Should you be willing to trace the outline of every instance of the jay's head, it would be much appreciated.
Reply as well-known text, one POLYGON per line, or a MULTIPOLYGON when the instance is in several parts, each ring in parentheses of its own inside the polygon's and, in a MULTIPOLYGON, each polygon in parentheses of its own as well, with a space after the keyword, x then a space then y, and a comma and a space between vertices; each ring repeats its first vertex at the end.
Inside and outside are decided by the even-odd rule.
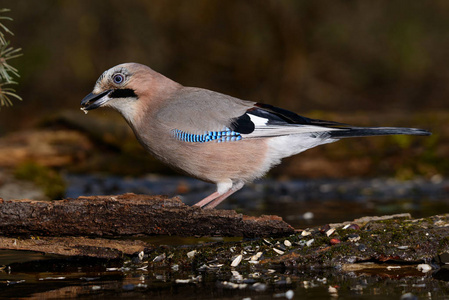
POLYGON ((101 107, 110 107, 118 111, 127 119, 133 118, 135 112, 146 106, 144 102, 157 98, 160 91, 168 86, 177 86, 177 84, 169 79, 154 71, 150 67, 135 63, 126 63, 115 66, 104 72, 98 79, 92 92, 85 97, 81 102, 81 108, 84 112, 101 107))

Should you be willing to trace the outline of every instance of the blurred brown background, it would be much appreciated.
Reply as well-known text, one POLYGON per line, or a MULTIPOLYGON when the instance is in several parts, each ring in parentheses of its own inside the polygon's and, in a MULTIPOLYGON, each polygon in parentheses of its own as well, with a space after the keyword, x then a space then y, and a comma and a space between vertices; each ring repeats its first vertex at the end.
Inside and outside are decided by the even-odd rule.
MULTIPOLYGON (((448 147, 441 147, 449 135, 446 125, 449 89, 448 49, 449 45, 449 2, 444 0, 424 1, 311 1, 289 0, 253 1, 230 0, 98 1, 85 0, 35 1, 0 1, 0 7, 11 8, 9 15, 15 21, 5 23, 16 35, 10 38, 14 47, 22 47, 24 56, 10 63, 19 69, 21 76, 17 90, 24 102, 15 101, 14 107, 0 109, 0 136, 19 130, 42 126, 42 120, 70 112, 71 120, 79 128, 95 119, 110 118, 117 124, 126 124, 115 113, 103 110, 85 116, 79 109, 81 99, 90 92, 98 76, 105 70, 117 64, 130 61, 142 63, 185 85, 207 88, 241 98, 281 106, 307 116, 325 118, 358 125, 422 127, 434 131, 432 138, 378 138, 327 145, 306 155, 299 168, 289 160, 282 171, 293 176, 308 174, 319 176, 366 175, 397 174, 399 166, 408 176, 415 174, 429 176, 446 173, 449 165, 446 155, 448 147)), ((120 148, 124 144, 117 129, 106 129, 108 145, 120 148)), ((130 146, 120 150, 133 154, 141 150, 136 146, 130 146)))
POLYGON ((78 109, 80 99, 91 90, 96 79, 106 69, 123 62, 133 61, 143 63, 185 85, 200 86, 244 98, 283 106, 301 113, 311 110, 341 111, 374 110, 379 113, 392 110, 410 112, 429 109, 438 110, 448 108, 449 80, 448 56, 449 34, 449 1, 302 1, 298 0, 242 1, 195 0, 191 1, 145 1, 141 0, 121 1, 29 1, 0 1, 0 6, 10 8, 14 21, 5 23, 16 35, 10 39, 15 47, 22 47, 24 56, 12 63, 20 70, 21 76, 18 92, 24 99, 23 103, 16 103, 14 108, 0 110, 1 127, 6 128, 20 116, 19 126, 29 125, 36 114, 43 114, 62 109, 78 109))

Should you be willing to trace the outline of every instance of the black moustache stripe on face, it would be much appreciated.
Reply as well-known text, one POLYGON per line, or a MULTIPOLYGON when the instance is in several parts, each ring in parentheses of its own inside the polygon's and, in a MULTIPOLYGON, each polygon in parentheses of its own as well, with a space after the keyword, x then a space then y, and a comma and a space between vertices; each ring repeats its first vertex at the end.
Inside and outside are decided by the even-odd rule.
POLYGON ((113 90, 109 95, 110 98, 135 98, 137 99, 138 97, 133 89, 115 89, 117 90, 113 90))

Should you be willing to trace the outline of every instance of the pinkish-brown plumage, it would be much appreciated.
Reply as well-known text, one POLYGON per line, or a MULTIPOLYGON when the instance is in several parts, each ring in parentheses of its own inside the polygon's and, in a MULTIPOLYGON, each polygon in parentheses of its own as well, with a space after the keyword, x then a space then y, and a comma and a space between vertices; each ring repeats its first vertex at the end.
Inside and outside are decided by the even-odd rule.
POLYGON ((273 166, 280 163, 281 159, 301 152, 319 145, 336 141, 341 138, 348 137, 397 134, 427 135, 431 133, 421 129, 387 127, 371 128, 353 127, 334 122, 310 119, 273 106, 243 100, 208 90, 183 86, 143 65, 134 63, 126 63, 112 68, 104 72, 97 81, 92 93, 82 99, 82 109, 86 111, 104 106, 110 107, 120 112, 133 130, 138 140, 150 153, 175 169, 202 180, 217 184, 217 191, 196 204, 202 207, 213 208, 246 183, 262 176, 273 166))

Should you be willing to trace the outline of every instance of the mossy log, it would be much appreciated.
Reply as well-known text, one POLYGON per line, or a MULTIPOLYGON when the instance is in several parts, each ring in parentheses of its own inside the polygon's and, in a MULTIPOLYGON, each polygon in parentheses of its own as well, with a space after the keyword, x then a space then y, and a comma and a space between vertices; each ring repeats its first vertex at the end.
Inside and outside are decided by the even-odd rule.
POLYGON ((302 230, 298 230, 293 234, 286 237, 264 238, 225 243, 219 242, 192 246, 188 248, 184 247, 172 247, 160 246, 147 250, 145 263, 152 267, 169 267, 173 265, 188 266, 192 269, 212 269, 216 268, 227 269, 247 270, 255 267, 265 269, 269 268, 299 270, 319 270, 325 268, 337 269, 345 272, 368 273, 372 271, 374 265, 387 270, 391 274, 397 275, 412 270, 415 274, 428 271, 421 271, 417 266, 425 264, 424 268, 436 269, 449 264, 449 215, 440 215, 422 219, 412 219, 409 213, 389 216, 377 217, 366 217, 349 222, 333 224, 302 230), (395 271, 390 271, 392 264, 395 271))

